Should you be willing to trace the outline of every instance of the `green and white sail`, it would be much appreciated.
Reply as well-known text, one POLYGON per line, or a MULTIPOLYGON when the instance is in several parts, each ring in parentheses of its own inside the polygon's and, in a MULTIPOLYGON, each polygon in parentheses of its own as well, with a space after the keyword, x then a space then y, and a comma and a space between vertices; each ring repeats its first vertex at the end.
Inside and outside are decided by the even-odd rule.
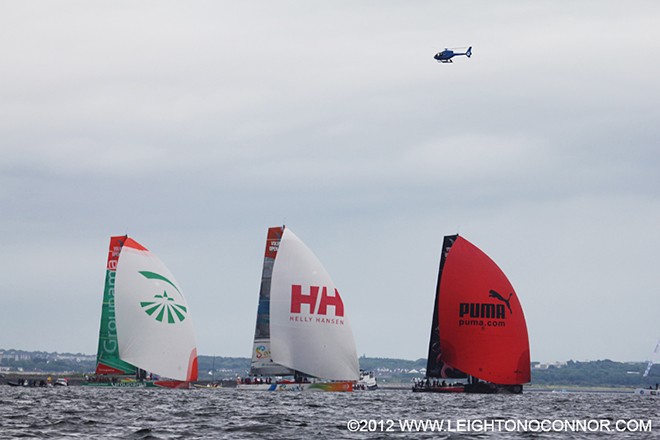
POLYGON ((188 305, 174 277, 160 259, 134 240, 128 238, 122 248, 118 262, 115 284, 115 305, 119 354, 122 360, 159 376, 181 381, 197 381, 197 352, 194 331, 188 305))

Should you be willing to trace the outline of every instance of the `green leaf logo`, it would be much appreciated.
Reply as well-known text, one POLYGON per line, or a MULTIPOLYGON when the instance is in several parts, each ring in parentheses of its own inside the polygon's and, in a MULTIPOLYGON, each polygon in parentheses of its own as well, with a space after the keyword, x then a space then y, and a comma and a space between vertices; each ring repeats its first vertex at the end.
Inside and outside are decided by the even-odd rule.
MULTIPOLYGON (((141 306, 148 315, 153 317, 157 322, 165 322, 168 324, 175 324, 184 320, 188 309, 184 306, 176 303, 172 297, 168 296, 166 289, 162 294, 156 294, 153 301, 144 301, 140 303, 141 306)), ((179 289, 169 280, 162 275, 151 272, 141 271, 139 273, 148 279, 155 279, 163 281, 169 284, 180 293, 179 289)))

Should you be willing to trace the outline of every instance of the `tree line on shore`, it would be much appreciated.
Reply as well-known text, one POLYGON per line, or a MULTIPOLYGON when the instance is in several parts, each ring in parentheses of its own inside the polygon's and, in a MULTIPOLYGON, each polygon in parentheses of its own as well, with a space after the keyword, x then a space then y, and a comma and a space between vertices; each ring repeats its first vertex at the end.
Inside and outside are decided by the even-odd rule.
MULTIPOLYGON (((542 365, 537 362, 532 362, 532 384, 543 386, 563 386, 648 387, 660 382, 660 365, 655 365, 651 370, 648 377, 642 377, 646 366, 646 362, 619 362, 607 360, 595 361, 570 361, 559 364, 542 365)), ((11 350, 0 350, 0 374, 33 373, 50 373, 93 374, 96 362, 95 356, 80 354, 65 354, 11 350)), ((361 369, 375 372, 379 382, 408 383, 414 379, 424 377, 426 359, 410 360, 361 356, 359 360, 361 369)), ((203 356, 198 357, 199 375, 200 380, 225 380, 247 375, 250 367, 250 359, 239 357, 203 356)))

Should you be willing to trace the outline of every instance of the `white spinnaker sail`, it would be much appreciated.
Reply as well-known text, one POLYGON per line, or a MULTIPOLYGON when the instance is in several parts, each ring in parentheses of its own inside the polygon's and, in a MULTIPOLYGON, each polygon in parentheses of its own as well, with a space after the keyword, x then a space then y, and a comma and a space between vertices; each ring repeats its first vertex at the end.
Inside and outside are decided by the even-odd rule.
POLYGON ((315 377, 332 380, 359 380, 359 369, 356 348, 349 321, 343 312, 343 305, 338 307, 336 295, 337 290, 329 275, 316 257, 296 235, 286 228, 282 237, 273 270, 271 285, 270 300, 271 313, 270 318, 271 348, 273 361, 279 364, 315 377))
POLYGON ((646 369, 643 375, 643 377, 647 377, 650 371, 653 364, 657 364, 660 363, 660 341, 659 339, 654 350, 652 354, 646 369))
POLYGON ((117 266, 115 289, 115 302, 118 346, 121 359, 126 361, 142 369, 167 378, 183 381, 196 379, 196 343, 189 309, 185 298, 181 292, 174 277, 160 259, 137 243, 129 239, 122 249, 117 266))

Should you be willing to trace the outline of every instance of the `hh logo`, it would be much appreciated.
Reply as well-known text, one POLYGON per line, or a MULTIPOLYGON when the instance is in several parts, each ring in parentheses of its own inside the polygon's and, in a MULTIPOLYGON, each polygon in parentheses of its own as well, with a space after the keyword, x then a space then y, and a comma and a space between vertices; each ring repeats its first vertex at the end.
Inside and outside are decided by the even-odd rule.
POLYGON ((334 296, 329 296, 327 287, 310 286, 309 294, 303 293, 302 285, 292 285, 291 298, 291 305, 290 312, 300 314, 303 303, 309 307, 309 314, 327 315, 328 306, 334 307, 334 315, 340 317, 344 317, 344 307, 343 302, 336 288, 334 290, 334 296), (319 301, 319 289, 321 292, 319 301), (318 300, 318 309, 317 307, 318 300))

